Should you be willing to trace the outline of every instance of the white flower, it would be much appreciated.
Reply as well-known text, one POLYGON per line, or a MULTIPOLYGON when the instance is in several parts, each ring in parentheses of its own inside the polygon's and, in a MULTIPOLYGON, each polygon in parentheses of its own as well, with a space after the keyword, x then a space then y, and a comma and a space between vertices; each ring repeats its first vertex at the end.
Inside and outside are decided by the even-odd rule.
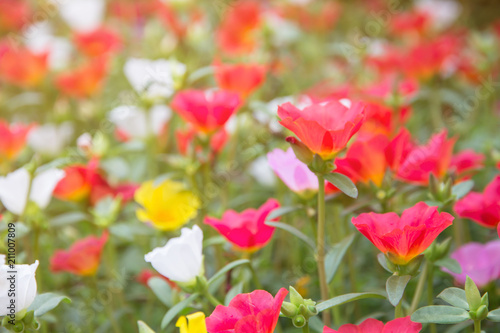
POLYGON ((16 313, 26 309, 30 306, 35 298, 37 291, 37 286, 35 276, 36 270, 39 264, 38 260, 34 263, 30 265, 15 265, 15 269, 11 269, 8 265, 5 265, 5 255, 0 255, 0 316, 4 316, 16 313), (15 283, 15 297, 9 297, 9 291, 11 288, 11 281, 15 283), (8 307, 12 304, 11 299, 14 299, 15 309, 11 311, 8 307), (12 275, 15 275, 15 280, 9 280, 12 275), (7 273, 11 271, 15 271, 18 273, 7 273))
POLYGON ((42 209, 46 208, 51 199, 53 190, 57 184, 65 175, 64 171, 57 169, 50 169, 37 173, 31 183, 31 191, 30 188, 30 173, 24 168, 20 168, 4 177, 0 177, 0 199, 7 210, 14 214, 21 215, 26 207, 28 194, 29 192, 29 199, 38 205, 42 209))
POLYGON ((73 126, 68 121, 59 125, 53 124, 47 124, 37 127, 30 132, 28 138, 28 143, 32 149, 39 153, 54 156, 59 154, 69 142, 73 133, 73 126))
POLYGON ((249 172, 254 178, 258 182, 262 185, 271 187, 275 185, 276 177, 273 171, 269 165, 266 156, 261 156, 252 162, 249 167, 249 172))
POLYGON ((155 99, 153 98, 169 97, 175 92, 176 82, 186 74, 186 66, 178 61, 161 59, 157 60, 140 59, 136 58, 129 58, 124 67, 124 71, 125 75, 132 86, 138 93, 142 93, 148 98, 155 99))
POLYGON ((99 27, 103 20, 105 8, 105 0, 66 0, 64 1, 56 1, 59 8, 59 12, 64 21, 74 30, 82 32, 87 32, 95 29, 99 27))
POLYGON ((180 237, 170 239, 164 247, 158 247, 151 252, 145 255, 145 261, 150 262, 157 271, 164 276, 174 281, 183 283, 190 282, 203 272, 202 264, 203 262, 202 248, 203 234, 200 228, 195 225, 191 230, 187 228, 182 228, 180 237))
POLYGON ((147 112, 135 106, 120 106, 112 110, 109 115, 110 121, 116 125, 118 129, 131 138, 144 139, 151 135, 159 135, 167 122, 171 117, 172 113, 169 107, 162 105, 156 105, 147 112))
POLYGON ((416 6, 416 10, 428 15, 431 19, 433 25, 437 30, 441 30, 446 28, 450 26, 459 16, 462 10, 461 4, 456 1, 452 0, 418 0, 415 6, 416 6))

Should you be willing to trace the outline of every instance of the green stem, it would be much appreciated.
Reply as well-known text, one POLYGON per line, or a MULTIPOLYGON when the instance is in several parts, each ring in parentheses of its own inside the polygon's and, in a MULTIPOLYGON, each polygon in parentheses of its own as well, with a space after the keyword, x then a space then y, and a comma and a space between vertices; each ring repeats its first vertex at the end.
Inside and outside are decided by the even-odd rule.
POLYGON ((475 320, 474 323, 474 333, 481 333, 481 321, 479 320, 475 320))
POLYGON ((442 120, 441 99, 439 85, 435 82, 432 87, 432 89, 430 99, 430 104, 431 118, 432 124, 435 130, 439 130, 442 126, 443 125, 442 120))
POLYGON ((425 285, 426 279, 427 281, 428 266, 427 261, 426 263, 423 270, 420 275, 416 290, 414 294, 410 309, 409 314, 413 314, 416 310, 422 296, 425 285))
POLYGON ((306 322, 305 326, 302 328, 303 333, 308 333, 310 332, 309 328, 309 324, 306 322))
MULTIPOLYGON (((426 263, 426 267, 428 267, 427 276, 427 301, 428 305, 433 305, 434 298, 433 287, 433 279, 434 267, 432 262, 428 261, 426 263)), ((431 333, 437 333, 437 329, 436 324, 432 323, 429 326, 429 328, 431 333)))
POLYGON ((204 295, 209 302, 215 307, 219 305, 222 305, 222 303, 217 300, 210 292, 206 291, 204 295))
POLYGON ((396 305, 395 310, 395 319, 404 317, 402 307, 402 300, 396 305))
MULTIPOLYGON (((317 174, 319 187, 318 192, 318 208, 317 217, 318 221, 317 238, 316 251, 317 249, 317 262, 320 287, 321 298, 324 302, 329 299, 328 285, 327 283, 325 267, 325 191, 324 176, 317 174)), ((326 326, 330 326, 331 322, 330 311, 323 311, 323 321, 326 326)))

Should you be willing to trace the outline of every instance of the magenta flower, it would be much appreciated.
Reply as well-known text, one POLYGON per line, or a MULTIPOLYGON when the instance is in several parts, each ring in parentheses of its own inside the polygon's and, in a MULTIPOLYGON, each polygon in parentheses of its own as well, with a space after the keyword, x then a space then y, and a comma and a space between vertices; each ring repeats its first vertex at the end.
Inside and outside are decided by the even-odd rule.
POLYGON ((350 324, 346 324, 341 326, 338 331, 329 328, 325 326, 323 332, 324 333, 397 333, 416 333, 420 332, 422 328, 422 324, 412 322, 409 315, 406 317, 400 318, 390 321, 385 324, 378 320, 371 318, 367 319, 358 325, 350 324))
POLYGON ((318 181, 316 176, 307 166, 307 165, 300 161, 295 155, 292 148, 290 148, 285 152, 280 149, 276 149, 267 154, 269 165, 282 181, 293 191, 297 193, 302 193, 306 191, 318 191, 318 181))
POLYGON ((480 288, 485 286, 496 279, 500 278, 500 240, 495 240, 485 244, 482 244, 473 242, 464 245, 453 252, 450 257, 458 261, 462 269, 462 274, 457 274, 443 268, 443 270, 450 274, 454 277, 456 283, 460 285, 465 285, 466 277, 469 276, 476 284, 480 288))

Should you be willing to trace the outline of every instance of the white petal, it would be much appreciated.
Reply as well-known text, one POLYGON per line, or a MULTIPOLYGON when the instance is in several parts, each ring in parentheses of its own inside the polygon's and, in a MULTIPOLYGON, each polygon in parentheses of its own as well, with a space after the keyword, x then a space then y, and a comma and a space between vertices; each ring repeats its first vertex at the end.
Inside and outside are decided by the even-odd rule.
POLYGON ((135 106, 119 106, 110 111, 109 116, 110 121, 115 124, 118 129, 124 132, 128 135, 134 138, 143 138, 147 137, 148 131, 148 123, 147 125, 146 115, 144 111, 135 106))
POLYGON ((56 2, 59 6, 59 12, 66 23, 73 29, 77 31, 90 31, 99 27, 103 19, 105 6, 105 2, 102 0, 66 0, 61 2, 57 1, 56 2))
MULTIPOLYGON (((16 312, 18 312, 28 308, 32 304, 37 292, 37 286, 35 276, 36 270, 39 264, 37 260, 34 264, 28 265, 16 265, 14 271, 16 271, 15 277, 16 285, 16 293, 15 302, 16 312)), ((6 279, 12 274, 7 272, 13 270, 7 265, 2 265, 0 268, 0 316, 5 316, 10 312, 7 308, 11 302, 12 297, 9 297, 8 292, 10 288, 10 281, 6 279)))
POLYGON ((26 207, 30 178, 29 172, 25 168, 20 168, 4 177, 0 177, 0 199, 5 207, 12 213, 19 215, 21 215, 26 207))
POLYGON ((30 200, 36 203, 42 209, 46 207, 49 203, 51 199, 53 191, 59 181, 65 176, 65 172, 63 170, 55 169, 50 169, 37 174, 32 183, 30 194, 30 200))

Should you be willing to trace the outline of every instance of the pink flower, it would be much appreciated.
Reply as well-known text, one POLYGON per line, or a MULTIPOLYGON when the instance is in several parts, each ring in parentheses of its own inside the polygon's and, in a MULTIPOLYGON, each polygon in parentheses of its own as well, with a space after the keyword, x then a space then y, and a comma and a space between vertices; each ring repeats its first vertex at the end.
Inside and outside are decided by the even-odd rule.
POLYGON ((257 290, 247 294, 240 294, 233 298, 228 306, 218 305, 210 316, 206 320, 207 330, 211 333, 273 333, 277 323, 280 313, 281 306, 288 291, 282 287, 277 293, 275 299, 269 292, 262 290, 257 290))
POLYGON ((436 207, 430 207, 423 202, 419 202, 414 206, 405 210, 400 217, 394 213, 379 214, 373 213, 364 213, 352 219, 352 222, 358 230, 394 263, 400 265, 404 265, 427 249, 442 231, 452 224, 454 217, 446 212, 439 213, 436 207))
POLYGON ((420 332, 422 328, 422 324, 418 323, 415 323, 410 320, 410 316, 402 318, 398 318, 394 320, 390 321, 384 325, 384 323, 375 319, 371 318, 365 320, 359 325, 350 324, 346 324, 341 326, 338 331, 329 328, 325 326, 323 332, 324 333, 416 333, 420 332))
POLYGON ((257 210, 253 209, 248 209, 240 213, 230 210, 226 212, 220 220, 210 217, 206 217, 204 223, 210 225, 215 229, 230 242, 240 249, 246 251, 255 251, 265 246, 270 240, 274 232, 275 228, 265 224, 268 215, 274 210, 281 206, 275 199, 269 199, 266 203, 257 210))
POLYGON ((500 220, 500 175, 495 177, 491 183, 487 185, 483 193, 471 192, 457 202, 454 207, 455 212, 461 217, 471 219, 484 227, 493 228, 499 224, 500 220))
POLYGON ((222 90, 216 91, 207 91, 190 89, 178 93, 172 101, 172 107, 184 120, 191 124, 197 129, 206 133, 210 133, 220 129, 235 112, 240 105, 241 101, 237 93, 222 90))
POLYGON ((297 159, 292 148, 290 148, 285 152, 280 149, 276 149, 267 154, 269 165, 282 181, 293 191, 298 193, 302 193, 306 191, 318 191, 318 181, 316 175, 304 163, 297 159))
POLYGON ((454 277, 456 283, 463 286, 465 285, 466 277, 469 276, 480 288, 485 286, 496 279, 500 278, 500 240, 495 240, 486 244, 474 243, 469 243, 462 246, 453 252, 450 257, 458 261, 462 269, 462 274, 457 274, 445 269, 442 269, 454 277))

